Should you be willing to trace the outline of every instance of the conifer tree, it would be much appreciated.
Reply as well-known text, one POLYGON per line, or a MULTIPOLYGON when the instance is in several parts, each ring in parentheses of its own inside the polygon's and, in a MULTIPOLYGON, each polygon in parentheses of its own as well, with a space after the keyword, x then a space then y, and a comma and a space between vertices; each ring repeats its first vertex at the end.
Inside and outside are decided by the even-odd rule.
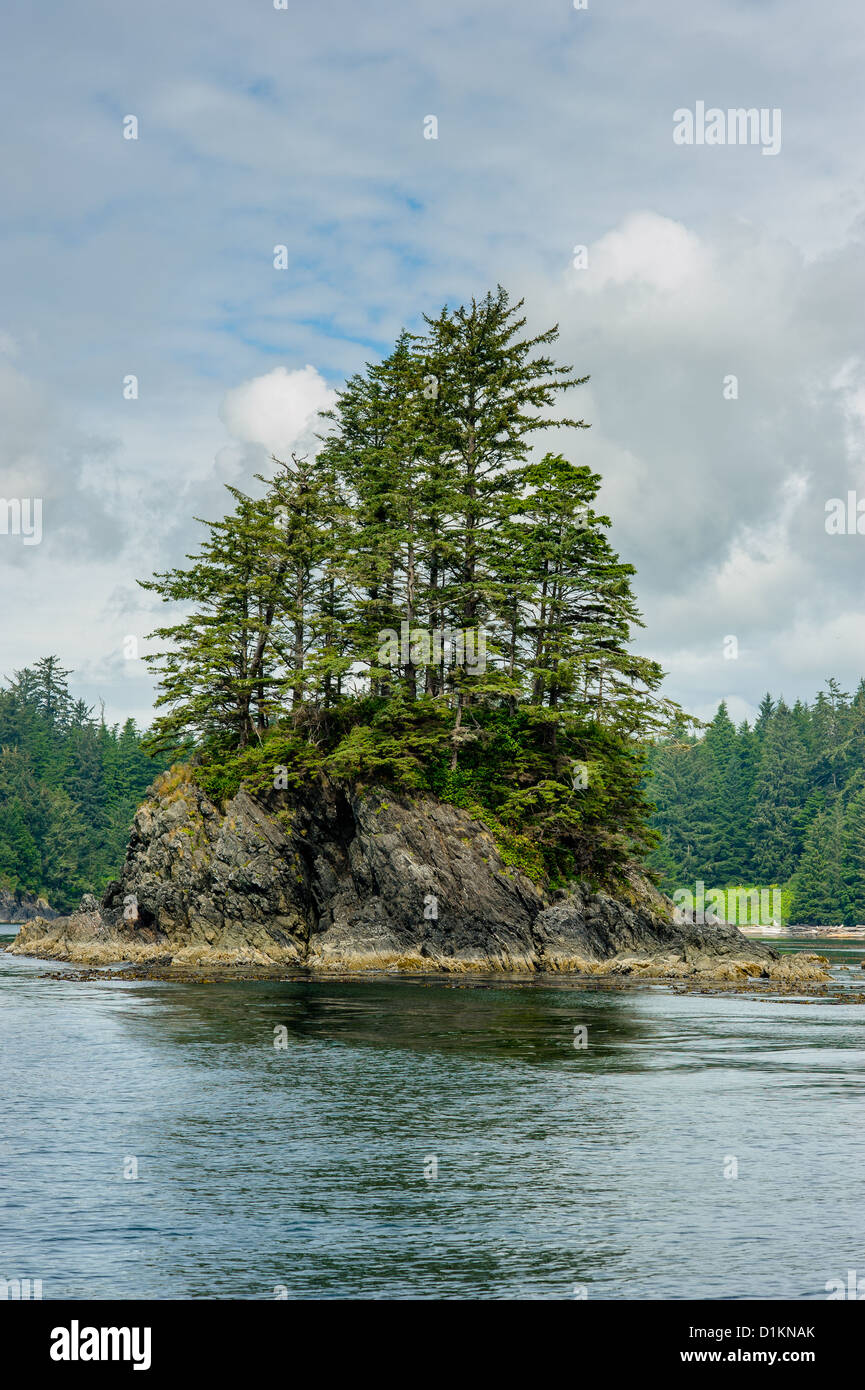
POLYGON ((849 800, 846 812, 840 866, 846 925, 865 925, 865 774, 861 771, 856 775, 861 788, 849 800))
POLYGON ((753 847, 753 865, 759 880, 767 884, 786 881, 793 873, 801 848, 802 832, 801 823, 803 794, 805 786, 805 751, 798 737, 789 708, 780 700, 765 733, 759 767, 755 781, 749 834, 753 847))
POLYGON ((528 335, 520 309, 501 288, 466 307, 425 318, 425 332, 400 335, 391 354, 348 380, 323 419, 318 456, 256 479, 264 491, 253 497, 230 488, 235 510, 213 524, 189 567, 154 576, 144 586, 186 611, 156 632, 163 648, 150 659, 161 676, 158 716, 148 745, 161 753, 193 743, 219 794, 258 748, 278 746, 298 779, 317 767, 331 775, 389 778, 483 806, 505 825, 523 824, 559 874, 569 864, 603 872, 649 841, 642 781, 643 739, 677 712, 657 694, 662 672, 629 645, 641 620, 631 587, 634 571, 614 553, 604 533, 609 520, 591 511, 600 478, 559 455, 529 459, 535 436, 553 423, 583 429, 584 421, 552 414, 561 393, 586 381, 547 355, 558 329, 528 335), (592 767, 592 785, 579 797, 573 778, 573 763, 592 767))
POLYGON ((67 672, 53 656, 14 673, 7 689, 0 691, 0 887, 45 895, 55 908, 68 909, 86 892, 100 891, 121 862, 134 811, 161 765, 145 753, 131 720, 120 737, 116 728, 107 728, 103 719, 95 720, 89 705, 69 695, 67 672), (118 778, 118 767, 124 767, 124 777, 118 778))
POLYGON ((799 699, 792 709, 766 695, 752 730, 745 721, 734 731, 722 701, 692 764, 702 774, 687 779, 673 775, 678 744, 669 739, 652 747, 650 793, 657 804, 653 822, 662 839, 649 860, 668 888, 697 877, 720 888, 748 884, 796 886, 798 911, 817 924, 858 921, 865 903, 861 892, 864 858, 861 834, 861 793, 865 777, 865 683, 861 682, 852 700, 832 677, 811 705, 799 699), (687 846, 696 845, 696 866, 687 846), (838 829, 839 815, 845 819, 843 835, 838 829))
POLYGON ((843 812, 840 802, 836 800, 832 806, 820 813, 809 829, 794 881, 794 895, 790 910, 793 923, 803 925, 841 925, 844 921, 846 904, 841 869, 844 826, 843 812))
POLYGON ((698 880, 707 881, 715 845, 715 831, 712 819, 715 797, 710 765, 704 744, 688 734, 683 724, 671 737, 655 745, 650 761, 651 775, 649 793, 657 807, 651 823, 660 833, 660 842, 650 855, 649 864, 660 873, 665 889, 692 888, 698 880))

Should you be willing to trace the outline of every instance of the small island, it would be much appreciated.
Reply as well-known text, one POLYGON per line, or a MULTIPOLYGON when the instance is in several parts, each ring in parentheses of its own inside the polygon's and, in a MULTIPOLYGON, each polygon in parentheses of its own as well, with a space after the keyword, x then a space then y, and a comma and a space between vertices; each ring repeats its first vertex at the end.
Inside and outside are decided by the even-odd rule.
POLYGON ((658 693, 664 672, 630 647, 640 617, 632 589, 634 567, 620 560, 605 534, 611 520, 594 509, 601 477, 558 453, 532 451, 537 433, 588 428, 585 421, 553 412, 559 397, 589 380, 547 355, 558 328, 527 337, 521 310, 501 287, 477 302, 426 320, 425 334, 401 333, 390 356, 348 381, 323 419, 316 457, 277 460, 253 496, 229 486, 234 510, 214 523, 189 565, 141 582, 181 613, 154 634, 164 648, 150 659, 161 681, 150 753, 173 762, 137 812, 121 876, 69 917, 29 922, 10 950, 93 964, 126 960, 156 967, 616 973, 670 977, 823 979, 822 963, 810 957, 784 958, 726 925, 681 923, 640 864, 657 839, 645 787, 647 742, 666 730, 688 727, 681 709, 658 693))

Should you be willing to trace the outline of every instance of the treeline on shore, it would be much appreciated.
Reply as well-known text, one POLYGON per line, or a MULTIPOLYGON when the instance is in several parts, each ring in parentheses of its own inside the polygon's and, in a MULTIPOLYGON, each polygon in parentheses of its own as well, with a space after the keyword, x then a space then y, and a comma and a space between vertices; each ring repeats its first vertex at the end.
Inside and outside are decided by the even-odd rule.
POLYGON ((724 702, 701 737, 681 729, 652 745, 648 794, 658 807, 652 821, 661 838, 648 858, 666 891, 692 888, 697 881, 717 889, 741 885, 778 886, 784 889, 785 915, 795 925, 865 925, 865 679, 852 696, 832 678, 811 703, 797 701, 791 706, 766 694, 753 727, 745 721, 735 728, 724 702))
POLYGON ((420 333, 401 332, 389 354, 347 380, 323 416, 315 458, 274 459, 271 472, 229 489, 229 511, 204 525, 202 542, 187 564, 139 582, 168 606, 150 661, 159 684, 153 728, 143 737, 131 722, 110 729, 67 690, 67 675, 52 656, 17 674, 0 697, 0 885, 42 893, 62 908, 117 874, 133 812, 156 773, 170 761, 191 756, 198 785, 222 805, 244 780, 252 791, 299 790, 321 777, 355 785, 376 782, 434 794, 467 810, 489 828, 506 863, 555 888, 577 878, 598 889, 627 888, 633 862, 646 859, 668 891, 695 886, 784 886, 794 920, 822 925, 865 921, 865 682, 851 697, 832 679, 812 704, 765 698, 754 725, 735 728, 724 704, 704 732, 661 692, 664 671, 631 645, 642 621, 633 588, 635 570, 613 550, 597 500, 602 478, 585 465, 535 447, 544 430, 584 430, 587 422, 563 414, 562 398, 589 379, 550 356, 558 327, 530 334, 521 307, 500 287, 477 301, 424 318, 420 333))
POLYGON ((117 872, 125 853, 131 820, 154 776, 165 766, 165 759, 155 759, 142 748, 141 736, 131 718, 122 727, 106 725, 83 700, 72 698, 67 681, 69 674, 53 655, 15 673, 7 688, 0 690, 0 887, 46 897, 53 907, 64 910, 74 907, 84 892, 100 890, 117 872))
MULTIPOLYGON (((814 925, 865 925, 865 680, 851 698, 832 679, 812 704, 764 698, 755 724, 734 726, 724 702, 701 737, 683 728, 650 745, 645 793, 658 807, 651 821, 658 839, 647 860, 668 893, 703 883, 707 889, 776 885, 783 889, 784 921, 814 925)), ((124 856, 131 821, 152 780, 169 760, 146 751, 146 738, 129 718, 122 727, 106 725, 85 703, 70 696, 66 672, 51 655, 18 672, 0 696, 0 888, 45 896, 55 909, 70 910, 84 892, 99 891, 116 874, 124 856)))

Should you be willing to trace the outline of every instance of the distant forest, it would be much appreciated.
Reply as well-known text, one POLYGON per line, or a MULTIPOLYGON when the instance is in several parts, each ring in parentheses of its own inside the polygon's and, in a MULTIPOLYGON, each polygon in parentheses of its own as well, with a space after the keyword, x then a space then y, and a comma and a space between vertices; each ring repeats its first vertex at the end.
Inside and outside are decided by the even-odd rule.
POLYGON ((811 704, 798 701, 792 706, 765 695, 754 725, 734 726, 724 702, 701 738, 682 732, 656 742, 650 753, 648 794, 658 807, 652 823, 662 837, 647 860, 668 892, 703 881, 707 889, 739 886, 786 887, 790 924, 815 925, 865 925, 865 679, 851 696, 832 678, 811 704))
POLYGON ((139 582, 170 606, 149 661, 159 681, 154 724, 144 739, 131 721, 112 729, 68 693, 67 675, 52 656, 17 674, 0 697, 0 886, 30 889, 63 908, 118 873, 135 808, 166 761, 193 754, 197 784, 223 804, 243 781, 252 791, 299 790, 323 777, 431 792, 484 822, 506 863, 555 888, 575 879, 627 893, 631 864, 646 859, 666 890, 782 887, 786 920, 806 924, 865 924, 865 681, 851 697, 832 679, 812 704, 765 697, 754 725, 735 727, 724 704, 704 728, 661 694, 664 670, 631 645, 642 622, 634 591, 635 568, 621 559, 606 536, 612 521, 594 509, 602 479, 587 466, 535 447, 544 429, 586 429, 586 421, 559 413, 562 396, 589 380, 550 356, 558 328, 527 336, 523 305, 499 286, 479 300, 423 318, 420 333, 400 332, 390 354, 348 379, 321 420, 315 458, 274 459, 272 476, 255 475, 251 494, 229 486, 229 512, 206 527, 186 565, 139 582))
POLYGON ((166 762, 146 755, 133 719, 109 728, 83 701, 71 698, 67 683, 68 672, 50 655, 30 667, 16 672, 7 689, 0 690, 0 887, 43 895, 54 907, 66 910, 77 904, 83 892, 100 890, 117 872, 123 861, 131 820, 148 787, 166 762))
MULTIPOLYGON (((816 925, 865 924, 865 679, 852 697, 831 679, 813 702, 789 705, 766 694, 754 725, 734 725, 723 702, 701 738, 683 728, 650 745, 646 794, 658 807, 651 821, 659 837, 647 860, 668 893, 704 881, 706 889, 742 886, 783 886, 790 922, 816 925)), ((68 689, 67 672, 52 655, 17 673, 0 695, 0 887, 44 895, 55 908, 69 910, 85 891, 99 891, 120 869, 134 812, 168 757, 148 755, 133 719, 110 727, 68 689)))

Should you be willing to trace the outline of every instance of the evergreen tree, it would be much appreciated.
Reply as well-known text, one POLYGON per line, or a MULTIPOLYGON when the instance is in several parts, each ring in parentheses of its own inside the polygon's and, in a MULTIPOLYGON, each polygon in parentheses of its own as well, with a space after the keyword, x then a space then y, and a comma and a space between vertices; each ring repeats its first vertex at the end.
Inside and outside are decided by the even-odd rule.
POLYGON ((716 797, 709 761, 704 744, 686 732, 683 725, 678 734, 655 745, 650 758, 651 778, 648 791, 657 805, 652 824, 660 834, 660 840, 649 859, 650 866, 660 875, 663 886, 671 892, 679 888, 693 889, 698 880, 707 881, 715 847, 715 832, 712 815, 716 797))
POLYGON ((840 868, 846 925, 865 925, 865 784, 865 778, 861 772, 857 775, 861 787, 850 800, 846 812, 840 868))
POLYGON ((755 722, 754 731, 758 740, 761 744, 771 721, 775 706, 771 695, 768 691, 762 699, 759 707, 758 716, 755 722))
POLYGON ((768 884, 786 881, 792 874, 797 862, 802 840, 801 809, 805 784, 805 751, 798 737, 789 708, 781 701, 775 710, 764 737, 760 762, 754 786, 750 833, 754 869, 760 882, 768 884))
POLYGON ((651 794, 657 803, 653 823, 662 838, 649 859, 667 889, 700 879, 716 887, 796 885, 796 911, 814 923, 862 921, 865 899, 862 890, 865 867, 861 796, 865 780, 865 682, 861 682, 852 700, 831 677, 812 705, 799 699, 792 709, 766 695, 752 730, 745 721, 734 731, 723 702, 696 750, 690 777, 675 775, 687 745, 672 739, 657 742, 650 752, 651 794), (839 816, 844 820, 843 835, 839 830, 839 816))
POLYGON ((94 718, 87 704, 70 696, 66 671, 53 656, 15 673, 6 690, 0 690, 0 887, 44 895, 55 908, 70 909, 85 891, 99 891, 115 873, 122 858, 133 814, 161 765, 146 754, 131 720, 120 734, 94 718))
POLYGON ((846 904, 841 869, 844 828, 843 811, 839 800, 832 807, 819 813, 809 830, 794 881, 794 894, 791 906, 791 918, 794 923, 806 925, 838 925, 844 922, 846 904))
POLYGON ((256 498, 230 488, 235 508, 223 521, 207 523, 207 536, 188 568, 157 575, 143 586, 193 610, 157 631, 165 646, 152 660, 162 681, 150 747, 167 752, 193 742, 202 778, 219 795, 276 749, 299 780, 318 768, 332 776, 389 778, 483 807, 502 827, 519 827, 557 875, 571 868, 610 874, 651 837, 642 785, 645 735, 666 727, 677 708, 658 696, 661 668, 631 649, 632 632, 642 624, 631 587, 634 570, 617 557, 603 532, 609 521, 591 511, 600 478, 559 455, 528 459, 534 436, 554 423, 582 429, 583 421, 550 415, 560 393, 585 381, 546 354, 557 328, 527 337, 520 310, 501 288, 466 307, 427 319, 423 335, 401 334, 391 354, 349 380, 324 418, 317 460, 281 465, 256 498), (591 767, 591 786, 575 785, 573 765, 591 767))
POLYGON ((840 690, 839 683, 833 678, 828 679, 826 692, 819 692, 811 716, 812 738, 811 742, 812 760, 812 775, 817 784, 828 789, 834 795, 843 781, 845 765, 851 739, 847 715, 850 696, 840 690))
POLYGON ((706 869, 714 884, 733 884, 741 874, 741 866, 747 855, 747 788, 738 736, 728 713, 726 702, 722 701, 714 718, 706 730, 704 742, 709 768, 711 807, 710 813, 713 828, 712 841, 706 869))
MULTIPOLYGON (((659 696, 662 670, 631 647, 641 620, 632 588, 634 573, 608 543, 609 519, 596 510, 600 476, 560 454, 531 452, 540 433, 554 423, 584 429, 583 420, 553 416, 560 394, 588 380, 547 355, 558 329, 527 335, 521 309, 501 290, 425 320, 421 333, 400 333, 392 352, 347 381, 322 421, 318 457, 279 462, 251 496, 231 487, 232 511, 213 523, 188 567, 156 576, 144 585, 184 612, 158 631, 164 647, 153 660, 161 681, 157 718, 147 746, 160 752, 192 752, 201 784, 218 798, 279 762, 295 786, 315 775, 429 788, 485 817, 517 862, 541 864, 557 882, 576 872, 610 882, 634 854, 647 851, 665 886, 789 884, 797 872, 799 902, 826 913, 837 909, 828 875, 843 868, 843 911, 858 898, 856 776, 865 766, 865 682, 851 699, 832 678, 812 705, 764 696, 753 726, 734 727, 723 703, 701 738, 675 705, 659 696), (847 823, 837 855, 838 819, 846 807, 847 823)), ((113 835, 111 806, 122 803, 118 745, 99 754, 109 809, 103 837, 113 835)), ((89 734, 77 746, 76 801, 98 820, 86 767, 89 734)), ((33 716, 25 699, 0 716, 22 730, 33 716)), ((87 726, 71 705, 59 718, 87 726)))

